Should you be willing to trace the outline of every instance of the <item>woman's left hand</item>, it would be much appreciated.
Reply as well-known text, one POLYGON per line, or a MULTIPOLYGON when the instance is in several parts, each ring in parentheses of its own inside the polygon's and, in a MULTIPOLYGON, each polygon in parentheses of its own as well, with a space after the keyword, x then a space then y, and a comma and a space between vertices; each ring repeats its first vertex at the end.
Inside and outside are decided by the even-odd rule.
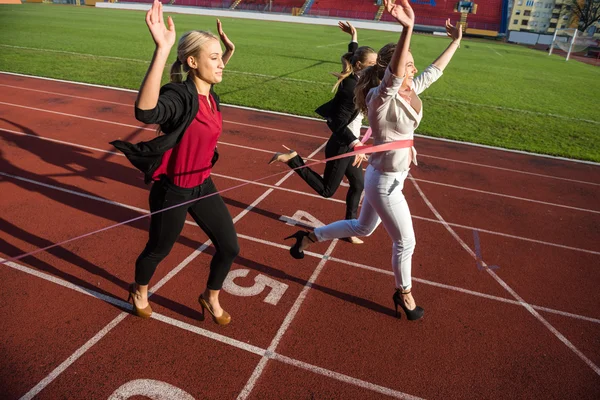
POLYGON ((449 17, 446 22, 446 31, 448 36, 452 38, 453 41, 460 43, 460 42, 462 38, 462 27, 459 23, 456 27, 451 24, 449 17))
POLYGON ((223 44, 228 51, 232 52, 235 50, 235 46, 227 36, 224 32, 222 28, 222 24, 220 20, 218 18, 217 20, 217 27, 218 33, 223 44))
POLYGON ((357 167, 361 165, 363 161, 367 161, 368 159, 367 155, 365 154, 357 154, 353 163, 351 165, 357 167))

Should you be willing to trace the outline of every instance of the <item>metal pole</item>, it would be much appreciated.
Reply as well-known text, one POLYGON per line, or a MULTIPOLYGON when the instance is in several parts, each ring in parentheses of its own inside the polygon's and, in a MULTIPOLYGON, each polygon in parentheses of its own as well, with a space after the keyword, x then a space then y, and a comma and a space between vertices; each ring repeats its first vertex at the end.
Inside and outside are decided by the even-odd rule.
POLYGON ((552 41, 549 53, 550 56, 552 53, 553 49, 557 34, 558 28, 556 28, 555 31, 552 41))
POLYGON ((575 28, 575 32, 573 36, 573 38, 569 47, 569 49, 567 54, 566 61, 568 61, 570 56, 571 51, 578 32, 577 28, 575 28))

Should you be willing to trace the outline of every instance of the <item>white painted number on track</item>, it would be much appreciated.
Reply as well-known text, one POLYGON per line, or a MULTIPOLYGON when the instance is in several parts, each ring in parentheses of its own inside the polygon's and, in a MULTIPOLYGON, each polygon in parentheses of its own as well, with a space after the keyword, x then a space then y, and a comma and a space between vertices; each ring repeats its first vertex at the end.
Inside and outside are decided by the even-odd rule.
POLYGON ((229 272, 229 273, 223 284, 223 289, 227 292, 231 294, 244 297, 255 296, 261 294, 267 286, 271 289, 269 293, 263 301, 269 304, 276 305, 288 288, 288 285, 277 281, 261 274, 257 275, 254 279, 255 282, 253 286, 249 287, 242 287, 233 282, 237 278, 248 276, 250 270, 246 269, 237 269, 229 272))
POLYGON ((127 382, 116 390, 107 400, 126 400, 134 396, 144 396, 153 400, 196 400, 190 394, 172 385, 161 381, 146 379, 140 379, 127 382))
POLYGON ((320 227, 325 225, 322 222, 307 212, 298 209, 292 217, 285 216, 281 216, 279 220, 286 222, 287 225, 294 226, 298 225, 311 228, 315 228, 320 227))

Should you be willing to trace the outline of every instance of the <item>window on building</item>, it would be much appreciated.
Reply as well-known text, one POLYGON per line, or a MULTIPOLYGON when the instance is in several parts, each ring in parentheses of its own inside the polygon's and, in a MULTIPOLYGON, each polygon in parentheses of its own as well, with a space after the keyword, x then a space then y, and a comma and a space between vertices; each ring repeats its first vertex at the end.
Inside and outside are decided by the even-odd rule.
POLYGON ((523 0, 518 0, 518 6, 522 6, 523 4, 523 0))
POLYGON ((524 26, 528 25, 528 20, 523 20, 521 23, 522 26, 524 26))
POLYGON ((541 1, 537 1, 536 3, 535 1, 535 6, 537 7, 541 7, 542 4, 541 1))
POLYGON ((560 29, 565 29, 566 27, 567 26, 563 24, 563 26, 562 24, 560 29))
POLYGON ((565 15, 561 18, 564 20, 568 20, 569 18, 569 16, 567 15, 565 15))
POLYGON ((515 13, 515 15, 520 15, 521 14, 521 10, 516 10, 515 13))
POLYGON ((531 15, 531 11, 529 10, 525 10, 524 12, 524 16, 529 16, 531 15))
POLYGON ((514 25, 518 24, 518 21, 520 20, 516 19, 512 21, 514 22, 513 23, 514 25))
POLYGON ((534 5, 534 0, 528 0, 526 4, 526 5, 531 7, 532 6, 534 5))

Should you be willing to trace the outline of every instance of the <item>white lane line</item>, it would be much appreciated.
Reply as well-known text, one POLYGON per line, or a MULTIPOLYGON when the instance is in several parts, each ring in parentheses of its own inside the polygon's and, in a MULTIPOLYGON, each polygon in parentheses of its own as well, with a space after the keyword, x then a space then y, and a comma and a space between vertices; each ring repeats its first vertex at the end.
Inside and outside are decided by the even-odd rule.
POLYGON ((48 385, 77 360, 94 345, 99 341, 126 317, 130 314, 126 312, 122 312, 82 346, 78 349, 57 367, 47 376, 20 398, 20 400, 30 400, 38 394, 48 385))
MULTIPOLYGON (((279 345, 281 339, 288 329, 297 314, 309 291, 321 272, 327 260, 330 256, 338 242, 335 238, 331 243, 322 259, 320 261, 313 273, 303 288, 301 292, 288 313, 267 350, 268 353, 274 353, 279 345)), ((244 387, 236 399, 240 400, 244 400, 248 398, 261 375, 268 362, 269 358, 265 356, 263 356, 244 387)))
MULTIPOLYGON (((513 235, 502 233, 481 228, 474 227, 453 223, 447 223, 451 226, 471 230, 476 230, 493 235, 501 236, 524 241, 546 245, 554 247, 600 255, 599 251, 585 249, 539 240, 513 235)), ((332 198, 325 199, 320 196, 313 193, 309 193, 280 187, 229 176, 213 173, 214 176, 241 182, 250 183, 254 185, 272 188, 292 193, 303 195, 334 202, 345 204, 345 201, 332 198)), ((5 131, 16 134, 59 143, 75 147, 78 147, 119 156, 123 156, 123 154, 115 152, 67 142, 10 130, 0 127, 0 131, 5 131)), ((434 219, 413 215, 413 218, 435 223, 440 224, 442 223, 436 219, 434 219)), ((24 180, 35 184, 40 182, 34 181, 8 174, 0 173, 0 174, 17 179, 24 180)), ((559 207, 570 207, 557 204, 549 204, 559 207)), ((106 199, 97 198, 93 198, 100 201, 104 201, 106 199)), ((470 188, 456 187, 462 189, 468 190, 470 188)), ((109 202, 115 204, 120 205, 120 203, 109 202)), ((64 191, 71 193, 65 189, 64 191)))
MULTIPOLYGON (((532 315, 538 320, 554 335, 562 342, 593 370, 598 375, 600 375, 600 368, 595 364, 578 349, 563 335, 547 321, 540 314, 497 275, 494 271, 487 267, 485 262, 481 260, 482 264, 486 267, 486 271, 506 290, 532 315)), ((477 255, 471 249, 449 225, 445 221, 428 199, 423 192, 416 181, 409 174, 409 178, 429 208, 448 231, 467 252, 470 255, 477 260, 477 255)))
POLYGON ((483 194, 502 197, 517 200, 557 207, 592 213, 600 214, 600 211, 596 210, 577 207, 553 203, 538 200, 515 196, 493 192, 454 185, 422 179, 413 178, 417 181, 440 186, 449 187, 456 189, 470 191, 483 194))
MULTIPOLYGON (((0 172, 0 176, 4 176, 59 191, 124 208, 144 214, 149 213, 149 210, 144 209, 90 195, 31 180, 26 178, 22 178, 0 172)), ((513 304, 521 305, 516 301, 486 294, 458 287, 435 282, 413 277, 413 280, 426 284, 459 292, 485 298, 513 304)), ((379 273, 393 276, 393 272, 378 268, 330 256, 330 260, 349 266, 356 267, 379 273)), ((593 318, 540 306, 532 305, 535 309, 569 317, 588 321, 600 324, 600 319, 593 318)), ((244 239, 269 246, 287 250, 290 246, 238 233, 238 237, 244 239)), ((322 258, 323 254, 306 251, 305 254, 316 258, 322 258)), ((193 221, 186 220, 186 224, 197 227, 193 221)), ((466 227, 465 229, 472 231, 478 228, 466 227)), ((430 220, 433 222, 441 223, 436 220, 430 220)))
MULTIPOLYGON (((155 312, 150 317, 164 323, 237 348, 260 356, 265 356, 290 365, 307 370, 311 372, 338 380, 345 383, 352 384, 367 389, 397 397, 402 398, 403 393, 389 388, 378 385, 345 375, 282 355, 275 353, 268 353, 266 349, 261 348, 187 323, 155 312)), ((64 280, 34 269, 13 262, 9 262, 5 265, 20 271, 61 286, 117 306, 126 310, 132 310, 132 305, 122 300, 88 289, 73 284, 64 280)), ((39 392, 32 389, 25 398, 29 399, 39 392)), ((128 313, 121 313, 117 318, 128 315, 128 313)), ((114 319, 109 330, 116 326, 114 319)), ((91 348, 90 340, 86 345, 91 348)))
MULTIPOLYGON (((122 313, 99 332, 75 353, 62 363, 45 378, 27 393, 32 393, 31 398, 41 391, 73 363, 90 348, 109 332, 113 328, 121 322, 130 313, 122 313)), ((208 240, 198 248, 156 284, 149 289, 149 297, 153 295, 157 290, 165 284, 206 249, 211 242, 208 240)), ((241 213, 233 219, 234 224, 251 210, 259 203, 271 193, 274 189, 269 189, 261 196, 250 205, 241 213)), ((294 172, 290 170, 290 172, 275 185, 280 185, 294 172)), ((326 145, 326 141, 314 151, 313 155, 320 151, 326 145)))
POLYGON ((509 107, 492 105, 486 104, 475 103, 467 101, 457 99, 443 98, 432 96, 425 95, 421 97, 424 99, 430 99, 448 102, 455 104, 462 104, 479 107, 485 108, 489 108, 498 110, 522 113, 532 115, 536 115, 546 117, 550 117, 593 124, 600 125, 600 121, 565 116, 558 114, 541 112, 519 109, 509 107))
MULTIPOLYGON (((540 157, 586 164, 598 166, 600 163, 579 160, 575 160, 566 158, 532 153, 523 151, 506 149, 484 145, 441 138, 430 137, 419 134, 415 135, 426 139, 484 148, 501 151, 527 155, 535 157, 540 157)), ((99 99, 78 96, 57 92, 52 92, 10 85, 0 84, 2 86, 17 88, 21 90, 28 90, 67 97, 69 97, 103 103, 113 104, 131 107, 131 103, 122 103, 99 99)), ((319 119, 271 111, 260 110, 249 107, 223 104, 224 106, 252 111, 256 112, 272 114, 299 119, 306 119, 318 122, 323 122, 323 120, 319 119)), ((595 185, 600 185, 600 183, 595 183, 575 180, 540 174, 530 173, 523 171, 491 166, 483 164, 472 164, 492 168, 496 168, 518 173, 530 174, 542 177, 595 185)), ((460 160, 456 160, 426 155, 421 153, 421 157, 425 157, 436 158, 449 161, 460 162, 460 160)), ((89 84, 89 86, 115 90, 124 90, 126 89, 114 88, 89 84)), ((37 78, 74 84, 79 84, 81 83, 58 80, 48 78, 37 78)), ((224 121, 230 123, 237 123, 234 121, 224 121)), ((11 74, 19 76, 26 76, 28 75, 11 74)), ((450 99, 438 99, 441 100, 446 100, 450 101, 450 99)), ((136 94, 137 91, 130 91, 136 94)), ((287 131, 287 133, 295 133, 293 132, 287 131)), ((468 164, 470 162, 461 162, 468 164)))
MULTIPOLYGON (((106 59, 110 60, 132 62, 142 64, 149 64, 149 61, 145 60, 120 57, 97 55, 85 53, 74 52, 59 50, 37 48, 0 44, 0 47, 20 49, 23 50, 47 52, 51 53, 72 55, 82 57, 97 59, 106 59)), ((240 74, 276 80, 323 85, 329 85, 329 83, 287 77, 255 73, 233 70, 227 68, 223 70, 227 73, 240 74)))
MULTIPOLYGON (((600 166, 600 163, 543 154, 534 153, 520 150, 515 150, 469 142, 460 141, 451 139, 428 136, 419 134, 415 134, 416 137, 434 141, 457 144, 463 146, 488 149, 508 153, 521 154, 536 158, 544 158, 569 162, 596 166, 600 166)), ((103 85, 44 77, 4 71, 0 71, 0 74, 27 78, 33 80, 35 79, 53 82, 65 83, 78 86, 83 86, 104 89, 111 91, 118 91, 137 94, 137 90, 128 89, 103 85)), ((251 111, 258 113, 283 116, 293 118, 321 122, 325 121, 323 119, 292 114, 283 112, 264 110, 251 107, 222 103, 223 106, 251 111)), ((435 98, 439 100, 456 101, 451 99, 447 99, 435 98)), ((26 90, 29 88, 23 87, 22 89, 26 90)), ((517 169, 513 172, 520 172, 517 169)), ((103 100, 94 100, 98 102, 103 100)), ((366 125, 362 128, 368 128, 366 125)))
MULTIPOLYGON (((13 107, 26 109, 58 115, 80 119, 103 123, 115 125, 156 132, 156 129, 146 127, 116 122, 114 121, 101 119, 72 114, 49 110, 33 107, 10 103, 0 101, 0 104, 13 107)), ((281 129, 272 128, 263 126, 238 122, 226 120, 222 121, 226 123, 259 129, 264 130, 287 133, 295 135, 315 138, 323 140, 328 138, 321 136, 297 132, 281 129)))
POLYGON ((441 157, 424 154, 419 154, 419 157, 424 158, 431 158, 445 161, 452 162, 469 165, 480 167, 493 169, 505 171, 513 173, 517 173, 539 177, 577 183, 585 184, 589 185, 600 186, 600 183, 585 181, 578 180, 560 177, 549 175, 541 174, 501 167, 485 164, 471 162, 441 157))

